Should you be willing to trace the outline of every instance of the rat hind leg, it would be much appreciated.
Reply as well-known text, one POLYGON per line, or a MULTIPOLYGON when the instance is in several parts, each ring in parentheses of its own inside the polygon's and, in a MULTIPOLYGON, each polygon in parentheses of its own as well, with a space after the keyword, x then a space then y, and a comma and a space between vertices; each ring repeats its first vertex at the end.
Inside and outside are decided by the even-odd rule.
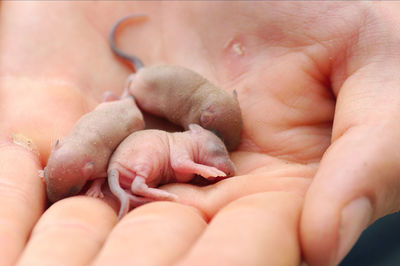
POLYGON ((146 179, 144 177, 137 175, 134 179, 131 185, 131 190, 133 194, 138 195, 152 199, 157 200, 175 200, 177 199, 177 195, 155 188, 150 188, 145 182, 146 179))
POLYGON ((118 170, 114 169, 110 169, 108 173, 108 181, 111 192, 119 199, 120 203, 120 210, 118 216, 118 220, 119 220, 128 212, 129 208, 129 199, 126 192, 121 188, 119 181, 119 174, 118 170))
POLYGON ((154 201, 154 200, 147 198, 137 196, 130 194, 132 193, 128 190, 124 190, 126 191, 126 194, 130 202, 130 207, 134 208, 150 202, 154 201))
POLYGON ((89 197, 100 198, 104 198, 104 196, 102 192, 101 188, 105 181, 105 178, 101 178, 94 180, 87 191, 86 190, 86 195, 91 196, 89 197))
POLYGON ((196 174, 201 176, 207 179, 212 180, 216 178, 217 177, 226 177, 226 174, 222 171, 214 167, 200 164, 198 164, 188 159, 184 160, 178 160, 174 161, 171 165, 173 169, 176 173, 183 174, 196 174))

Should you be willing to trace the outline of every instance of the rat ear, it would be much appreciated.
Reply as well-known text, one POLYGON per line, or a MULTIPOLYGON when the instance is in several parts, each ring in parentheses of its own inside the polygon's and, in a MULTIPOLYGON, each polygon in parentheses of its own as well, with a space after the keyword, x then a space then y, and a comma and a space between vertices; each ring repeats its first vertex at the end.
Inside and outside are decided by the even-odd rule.
POLYGON ((237 103, 238 101, 238 94, 236 89, 234 89, 232 93, 233 95, 233 97, 237 103))
POLYGON ((207 125, 210 125, 213 121, 215 117, 215 115, 210 111, 206 110, 202 112, 200 116, 200 123, 203 127, 207 128, 207 125))
POLYGON ((59 144, 60 140, 59 142, 59 139, 57 139, 54 145, 53 149, 56 149, 59 144))
POLYGON ((188 126, 191 132, 192 131, 194 133, 200 133, 204 130, 200 125, 196 124, 189 124, 189 126, 188 126))
POLYGON ((94 162, 92 161, 87 163, 86 163, 82 169, 81 169, 83 177, 87 179, 88 180, 90 178, 94 171, 94 162))
POLYGON ((238 94, 236 89, 234 89, 232 95, 233 93, 234 98, 237 99, 238 98, 238 94))

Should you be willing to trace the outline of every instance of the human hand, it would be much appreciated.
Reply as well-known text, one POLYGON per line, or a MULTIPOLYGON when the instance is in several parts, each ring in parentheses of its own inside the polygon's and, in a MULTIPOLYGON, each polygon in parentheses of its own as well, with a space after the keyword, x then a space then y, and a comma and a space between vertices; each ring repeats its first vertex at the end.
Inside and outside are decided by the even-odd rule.
MULTIPOLYGON (((242 12, 253 15, 253 31, 249 27, 245 37, 238 35, 236 48, 232 44, 231 57, 225 56, 220 60, 217 53, 210 57, 219 63, 228 57, 226 68, 236 71, 227 87, 237 88, 245 122, 243 142, 257 144, 250 149, 244 145, 233 155, 238 165, 243 166, 248 154, 241 156, 241 151, 253 151, 252 162, 258 166, 253 168, 265 175, 269 173, 281 181, 296 175, 279 168, 286 178, 280 179, 273 167, 261 169, 268 164, 257 162, 256 153, 258 147, 262 153, 290 161, 289 166, 297 162, 310 170, 308 175, 301 176, 299 171, 297 177, 310 177, 311 185, 306 195, 300 221, 300 243, 305 261, 311 265, 327 265, 339 263, 350 249, 366 226, 382 216, 399 210, 397 176, 399 166, 395 142, 398 137, 397 115, 398 81, 392 69, 396 69, 398 62, 396 49, 399 31, 389 29, 398 24, 399 5, 378 4, 328 3, 323 5, 310 3, 263 3, 264 10, 260 7, 242 12), (247 53, 240 56, 240 41, 247 53), (311 170, 314 166, 319 167, 315 175, 311 170), (255 23, 258 13, 260 21, 255 23), (238 56, 233 58, 235 50, 238 56), (333 142, 329 146, 329 137, 333 142), (320 161, 319 165, 311 165, 320 161)), ((183 193, 189 202, 206 195, 206 201, 193 203, 199 208, 212 214, 227 202, 243 196, 244 187, 247 193, 264 185, 252 181, 261 174, 251 172, 241 184, 240 176, 221 182, 214 187, 183 193)), ((246 26, 244 17, 240 25, 231 25, 232 30, 246 26)), ((255 242, 253 248, 262 254, 263 247, 255 242)), ((199 253, 195 247, 188 258, 196 258, 199 253)), ((195 244, 206 246, 205 240, 195 244)), ((211 52, 219 49, 204 49, 211 52)), ((222 215, 224 208, 216 216, 222 215)), ((180 188, 173 188, 174 193, 180 188)))
MULTIPOLYGON (((179 260, 181 265, 226 264, 296 265, 301 261, 300 248, 309 264, 325 265, 336 256, 340 215, 344 205, 352 199, 364 196, 373 201, 373 214, 365 224, 353 226, 357 236, 367 223, 398 208, 396 202, 394 141, 396 136, 396 129, 393 122, 396 116, 382 119, 387 112, 393 112, 396 96, 394 81, 382 78, 393 69, 393 57, 385 58, 390 35, 374 30, 391 17, 386 8, 370 10, 369 4, 350 4, 276 3, 245 3, 190 3, 160 6, 156 9, 147 4, 126 3, 116 6, 116 17, 106 16, 110 3, 101 3, 94 8, 80 3, 72 8, 54 4, 50 7, 33 4, 15 9, 16 4, 2 3, 2 14, 19 21, 20 30, 28 25, 46 25, 42 34, 13 35, 13 47, 3 45, 1 74, 16 78, 11 85, 2 78, 1 93, 9 96, 2 99, 3 121, 7 121, 3 139, 17 131, 32 140, 41 156, 4 141, 2 156, 10 166, 0 171, 3 182, 19 189, 0 200, 5 227, 1 245, 5 257, 15 259, 22 249, 30 230, 43 210, 44 190, 36 175, 48 154, 50 143, 67 132, 81 115, 92 108, 106 89, 115 88, 128 73, 106 50, 106 40, 94 49, 90 47, 107 35, 109 27, 116 19, 130 13, 148 13, 151 19, 145 24, 132 26, 133 35, 128 51, 142 58, 145 64, 162 62, 183 65, 199 72, 224 89, 237 89, 245 123, 242 144, 232 155, 238 169, 238 176, 201 188, 185 184, 169 184, 164 188, 178 194, 183 202, 195 207, 163 202, 148 204, 131 212, 111 231, 116 220, 111 208, 100 201, 84 197, 73 197, 54 204, 41 218, 36 226, 21 259, 21 264, 38 261, 57 262, 64 261, 67 265, 84 264, 96 257, 97 264, 146 262, 165 266, 179 260), (38 12, 52 14, 50 22, 10 14, 10 7, 14 6, 14 12, 38 12), (45 47, 38 47, 22 41, 49 38, 45 47), (379 12, 374 23, 363 24, 372 12, 379 12), (8 212, 10 197, 16 207, 14 215, 8 212), (69 110, 68 117, 61 121, 55 117, 69 110), (24 122, 15 115, 29 111, 24 122), (333 143, 321 162, 321 158, 330 143, 331 133, 333 143), (366 45, 381 38, 385 40, 373 46, 366 45), (303 215, 300 221, 304 195, 307 191, 303 215), (385 151, 386 157, 375 153, 376 149, 385 151), (372 39, 371 33, 385 35, 372 39), (380 90, 373 90, 379 80, 380 90), (380 139, 371 138, 375 135, 383 134, 380 139), (62 50, 64 42, 70 49, 62 50), (334 113, 336 95, 339 99, 334 113), (332 132, 332 118, 336 124, 332 132), (354 35, 361 37, 353 42, 354 35), (378 103, 389 98, 390 102, 378 103), (356 99, 356 104, 348 104, 356 99)), ((348 241, 346 253, 354 241, 348 241)), ((2 23, 2 35, 7 25, 2 23)))

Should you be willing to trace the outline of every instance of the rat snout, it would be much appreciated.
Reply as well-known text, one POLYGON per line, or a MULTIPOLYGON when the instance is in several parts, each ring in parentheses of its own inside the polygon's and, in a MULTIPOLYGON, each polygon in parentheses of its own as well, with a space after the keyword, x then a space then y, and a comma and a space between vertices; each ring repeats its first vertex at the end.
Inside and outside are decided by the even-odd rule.
POLYGON ((53 203, 64 198, 76 195, 77 194, 80 192, 83 186, 79 185, 75 185, 71 187, 67 188, 64 188, 60 189, 56 186, 51 185, 47 185, 47 194, 49 201, 53 203))
POLYGON ((225 162, 219 165, 220 169, 226 174, 226 177, 230 177, 234 176, 236 171, 236 167, 235 166, 231 160, 225 162))
POLYGON ((50 186, 47 185, 47 196, 49 201, 53 203, 65 197, 61 194, 56 191, 50 186))
POLYGON ((46 167, 44 170, 44 178, 46 185, 47 196, 49 201, 53 203, 64 198, 75 195, 80 192, 86 182, 80 182, 83 180, 74 180, 77 181, 72 183, 73 179, 66 177, 60 176, 54 177, 46 167))

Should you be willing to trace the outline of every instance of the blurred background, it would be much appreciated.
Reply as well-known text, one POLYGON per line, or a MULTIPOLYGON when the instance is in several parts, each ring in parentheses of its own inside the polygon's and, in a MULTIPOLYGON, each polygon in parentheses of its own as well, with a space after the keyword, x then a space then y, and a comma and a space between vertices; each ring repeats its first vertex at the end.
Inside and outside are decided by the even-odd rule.
POLYGON ((378 220, 364 231, 360 238, 349 254, 345 258, 339 266, 368 266, 372 265, 383 266, 395 266, 400 265, 400 212, 386 216, 378 220))

